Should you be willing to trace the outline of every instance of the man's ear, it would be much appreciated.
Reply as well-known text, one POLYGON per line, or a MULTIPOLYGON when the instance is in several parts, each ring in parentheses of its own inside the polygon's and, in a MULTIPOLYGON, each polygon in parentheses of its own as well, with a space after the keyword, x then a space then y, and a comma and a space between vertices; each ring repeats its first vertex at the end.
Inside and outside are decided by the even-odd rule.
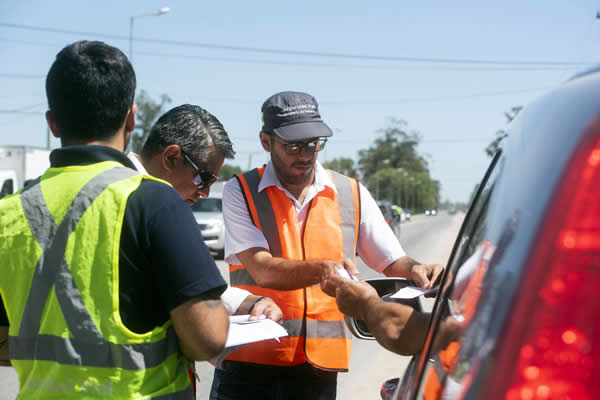
POLYGON ((135 114, 137 110, 137 104, 132 104, 128 112, 125 123, 125 133, 127 134, 132 132, 135 128, 135 114))
POLYGON ((173 144, 166 147, 161 153, 161 165, 164 171, 168 173, 172 173, 176 168, 178 164, 181 157, 181 148, 177 145, 173 144))
POLYGON ((61 136, 57 128, 52 114, 50 110, 47 110, 45 116, 46 120, 49 127, 54 137, 58 138, 62 137, 61 136))
POLYGON ((271 136, 270 135, 266 133, 261 131, 259 135, 260 137, 260 141, 262 146, 265 151, 270 152, 272 147, 271 142, 273 140, 271 136))

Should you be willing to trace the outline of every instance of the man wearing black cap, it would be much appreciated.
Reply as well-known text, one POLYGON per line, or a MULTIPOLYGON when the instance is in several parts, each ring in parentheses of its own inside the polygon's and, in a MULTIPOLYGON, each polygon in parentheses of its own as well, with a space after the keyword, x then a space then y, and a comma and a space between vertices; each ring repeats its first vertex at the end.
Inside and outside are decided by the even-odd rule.
POLYGON ((265 341, 252 344, 232 353, 215 373, 210 399, 336 399, 337 372, 348 370, 351 338, 335 302, 336 283, 343 282, 332 278, 338 269, 345 269, 352 275, 358 274, 354 263, 356 253, 370 267, 389 276, 408 277, 428 289, 442 271, 442 265, 422 265, 407 257, 368 191, 355 180, 323 168, 317 160, 318 152, 323 149, 333 131, 322 121, 315 97, 303 92, 282 92, 269 97, 262 106, 261 144, 272 158, 267 165, 237 176, 226 183, 223 194, 225 227, 228 233, 225 244, 225 259, 230 265, 231 284, 274 299, 282 309, 284 317, 283 324, 289 335, 279 341, 265 341))

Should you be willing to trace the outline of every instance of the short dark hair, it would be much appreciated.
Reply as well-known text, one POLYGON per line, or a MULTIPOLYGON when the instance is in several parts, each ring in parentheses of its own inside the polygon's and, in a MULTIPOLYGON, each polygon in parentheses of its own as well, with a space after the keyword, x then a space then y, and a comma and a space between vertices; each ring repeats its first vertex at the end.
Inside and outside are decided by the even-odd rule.
POLYGON ((175 144, 201 161, 207 161, 212 148, 215 147, 225 158, 232 159, 235 154, 232 144, 223 126, 216 117, 204 109, 196 105, 184 104, 171 109, 159 118, 152 128, 141 152, 142 158, 149 158, 163 151, 167 146, 175 144))
POLYGON ((46 91, 49 108, 58 129, 63 138, 90 140, 109 138, 114 135, 123 124, 134 99, 136 84, 135 72, 127 57, 118 49, 99 41, 78 41, 62 49, 58 54, 47 75, 46 82, 46 91))

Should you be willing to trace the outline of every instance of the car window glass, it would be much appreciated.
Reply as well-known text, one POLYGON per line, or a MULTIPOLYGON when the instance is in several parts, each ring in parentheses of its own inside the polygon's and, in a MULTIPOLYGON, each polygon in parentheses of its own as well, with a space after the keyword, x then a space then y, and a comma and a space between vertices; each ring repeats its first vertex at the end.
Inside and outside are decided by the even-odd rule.
POLYGON ((193 212, 222 212, 222 199, 218 198, 200 198, 192 207, 193 212))
POLYGON ((485 275, 487 262, 493 253, 493 245, 484 238, 487 219, 488 205, 498 177, 501 173, 502 165, 498 155, 492 163, 481 188, 474 198, 454 248, 444 283, 434 311, 433 335, 433 343, 429 350, 436 349, 435 353, 431 352, 427 359, 419 391, 420 398, 430 398, 432 393, 440 395, 442 391, 451 396, 459 394, 461 389, 460 380, 469 369, 469 365, 461 365, 458 369, 456 363, 461 346, 460 341, 446 343, 443 335, 439 334, 439 323, 452 314, 461 324, 464 330, 472 320, 480 292, 481 284, 485 275))

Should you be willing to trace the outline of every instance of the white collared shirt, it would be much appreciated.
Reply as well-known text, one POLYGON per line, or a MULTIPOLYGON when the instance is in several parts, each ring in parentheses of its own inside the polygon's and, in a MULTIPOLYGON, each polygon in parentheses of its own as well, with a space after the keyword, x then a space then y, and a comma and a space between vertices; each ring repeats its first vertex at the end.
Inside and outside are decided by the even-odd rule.
MULTIPOLYGON (((380 272, 397 259, 406 255, 395 235, 385 220, 374 199, 366 188, 360 183, 361 211, 361 219, 357 246, 358 254, 365 263, 375 271, 380 272)), ((259 247, 269 249, 268 243, 262 232, 252 223, 243 194, 236 179, 232 178, 225 184, 223 192, 223 213, 225 228, 225 261, 234 265, 240 264, 237 254, 250 248, 259 247)), ((327 186, 336 190, 331 178, 321 164, 317 160, 315 171, 315 179, 308 191, 302 204, 281 185, 271 162, 268 163, 258 188, 259 192, 270 186, 276 186, 281 190, 293 201, 301 229, 306 220, 309 205, 311 200, 327 186)))
MULTIPOLYGON (((247 296, 251 295, 251 293, 245 290, 238 288, 228 286, 226 290, 221 294, 221 299, 224 304, 230 315, 234 315, 241 304, 247 296)), ((133 163, 137 171, 141 174, 150 175, 144 167, 136 153, 130 152, 126 155, 133 163)))

